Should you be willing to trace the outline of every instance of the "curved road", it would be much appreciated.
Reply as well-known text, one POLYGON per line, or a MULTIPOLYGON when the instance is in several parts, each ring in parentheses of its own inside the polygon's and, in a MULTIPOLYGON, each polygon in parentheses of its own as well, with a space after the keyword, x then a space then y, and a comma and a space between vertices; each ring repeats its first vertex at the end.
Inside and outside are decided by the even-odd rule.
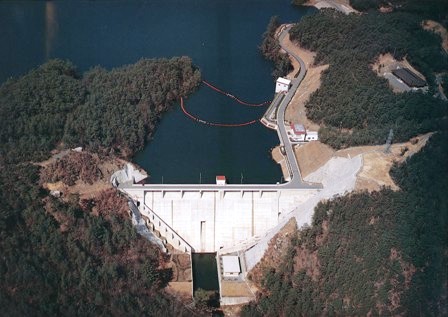
POLYGON ((143 190, 141 189, 160 191, 215 191, 219 190, 230 191, 276 191, 280 189, 292 190, 303 189, 320 189, 323 187, 319 184, 311 184, 303 182, 293 148, 286 131, 285 122, 285 112, 288 105, 306 74, 306 68, 302 59, 282 45, 284 37, 288 34, 290 27, 286 27, 281 33, 279 37, 279 41, 281 46, 286 52, 300 63, 300 71, 298 77, 292 80, 292 86, 289 91, 285 96, 278 107, 277 124, 278 128, 277 131, 281 144, 284 146, 287 158, 287 163, 291 178, 289 182, 278 184, 229 184, 225 185, 205 184, 164 184, 126 185, 118 186, 122 189, 128 190, 132 189, 137 190, 143 190))
MULTIPOLYGON (((291 56, 299 62, 300 66, 300 71, 298 77, 292 80, 292 86, 280 104, 277 111, 277 124, 278 128, 277 131, 281 143, 284 147, 286 153, 291 179, 288 183, 284 184, 287 188, 310 188, 308 184, 303 182, 297 160, 293 148, 286 131, 285 122, 285 115, 286 109, 303 79, 306 73, 306 66, 302 59, 297 55, 283 46, 283 39, 289 32, 290 26, 282 31, 279 37, 279 42, 282 48, 291 56)), ((316 188, 316 186, 312 186, 312 188, 316 188)))

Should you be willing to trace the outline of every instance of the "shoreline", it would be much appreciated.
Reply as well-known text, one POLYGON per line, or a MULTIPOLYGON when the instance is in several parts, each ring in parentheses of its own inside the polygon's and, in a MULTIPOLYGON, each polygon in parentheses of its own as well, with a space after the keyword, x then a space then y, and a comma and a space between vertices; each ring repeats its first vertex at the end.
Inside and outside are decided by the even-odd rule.
POLYGON ((356 10, 350 6, 349 0, 310 0, 303 4, 303 6, 312 6, 319 10, 325 8, 331 8, 341 12, 348 15, 348 14, 353 13, 359 14, 359 11, 356 10))

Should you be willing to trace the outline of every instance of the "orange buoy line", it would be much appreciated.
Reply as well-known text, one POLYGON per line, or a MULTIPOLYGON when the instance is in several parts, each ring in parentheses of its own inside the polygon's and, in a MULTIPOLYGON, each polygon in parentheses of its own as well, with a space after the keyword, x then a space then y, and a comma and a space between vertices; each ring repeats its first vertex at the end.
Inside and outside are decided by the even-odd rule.
POLYGON ((204 80, 202 80, 203 83, 210 88, 228 97, 233 99, 239 103, 243 105, 254 107, 260 107, 265 105, 271 103, 271 101, 266 101, 262 103, 257 104, 251 103, 246 102, 241 100, 237 97, 220 89, 208 82, 204 80))
POLYGON ((242 123, 231 124, 223 123, 219 123, 209 122, 196 117, 187 111, 184 104, 183 99, 181 96, 181 108, 185 115, 189 117, 191 119, 202 124, 209 125, 209 126, 228 127, 240 127, 250 125, 255 123, 259 120, 254 120, 242 123))

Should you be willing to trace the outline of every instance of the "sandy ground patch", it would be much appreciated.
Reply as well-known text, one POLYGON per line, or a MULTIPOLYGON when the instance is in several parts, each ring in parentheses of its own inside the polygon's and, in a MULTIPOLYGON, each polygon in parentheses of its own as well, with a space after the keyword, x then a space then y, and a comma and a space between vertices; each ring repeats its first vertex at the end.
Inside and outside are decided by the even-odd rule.
POLYGON ((299 164, 300 171, 303 178, 307 176, 311 173, 315 171, 320 167, 324 165, 334 154, 334 150, 330 147, 318 141, 310 142, 300 146, 295 146, 294 151, 299 164))
POLYGON ((395 162, 400 163, 404 162, 405 160, 421 150, 426 144, 432 134, 431 132, 423 135, 413 138, 407 142, 402 143, 392 144, 388 154, 384 153, 384 146, 378 146, 376 151, 365 154, 363 167, 358 176, 359 183, 356 187, 357 190, 361 190, 365 189, 370 191, 377 190, 382 186, 389 186, 395 190, 399 189, 393 181, 389 173, 390 169, 395 162), (370 180, 370 184, 363 186, 363 182, 367 179, 370 180), (377 183, 372 185, 372 181, 377 183))
POLYGON ((362 167, 357 176, 355 190, 364 190, 373 191, 378 190, 383 186, 387 186, 395 190, 399 189, 392 179, 389 173, 390 169, 396 161, 398 163, 404 162, 407 158, 420 151, 424 146, 431 135, 430 133, 413 138, 407 142, 392 144, 389 153, 384 153, 384 145, 374 146, 363 146, 344 149, 336 152, 326 145, 319 142, 311 142, 295 148, 296 155, 303 179, 326 164, 330 159, 339 157, 350 159, 361 154, 363 162, 362 167))
POLYGON ((444 50, 448 53, 448 31, 439 23, 431 20, 427 20, 422 23, 422 27, 426 30, 435 32, 435 33, 439 34, 442 39, 442 46, 444 50))
POLYGON ((253 294, 245 282, 230 281, 226 281, 224 280, 222 281, 221 282, 221 292, 222 292, 221 296, 228 297, 253 297, 253 294))
POLYGON ((372 191, 379 190, 383 186, 389 187, 394 190, 398 190, 399 189, 390 176, 389 171, 393 164, 394 160, 391 156, 381 151, 374 152, 363 154, 363 164, 362 169, 358 175, 356 184, 354 189, 361 190, 365 190, 372 191))

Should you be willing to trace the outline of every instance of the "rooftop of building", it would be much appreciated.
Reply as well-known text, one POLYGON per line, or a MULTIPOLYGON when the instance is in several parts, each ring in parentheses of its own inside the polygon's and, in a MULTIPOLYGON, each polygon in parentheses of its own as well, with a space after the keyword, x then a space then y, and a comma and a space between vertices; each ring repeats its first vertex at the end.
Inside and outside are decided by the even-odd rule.
POLYGON ((292 128, 295 134, 304 134, 306 133, 306 129, 305 128, 302 124, 294 123, 295 124, 291 124, 291 128, 292 128))
POLYGON ((280 83, 288 85, 291 83, 291 80, 281 77, 280 76, 277 80, 277 83, 280 83))
POLYGON ((222 256, 223 270, 226 273, 238 273, 242 270, 240 270, 240 265, 238 256, 222 256))
POLYGON ((393 75, 394 75, 399 78, 410 87, 422 87, 426 86, 426 81, 422 79, 413 72, 407 68, 399 68, 392 71, 393 75))

